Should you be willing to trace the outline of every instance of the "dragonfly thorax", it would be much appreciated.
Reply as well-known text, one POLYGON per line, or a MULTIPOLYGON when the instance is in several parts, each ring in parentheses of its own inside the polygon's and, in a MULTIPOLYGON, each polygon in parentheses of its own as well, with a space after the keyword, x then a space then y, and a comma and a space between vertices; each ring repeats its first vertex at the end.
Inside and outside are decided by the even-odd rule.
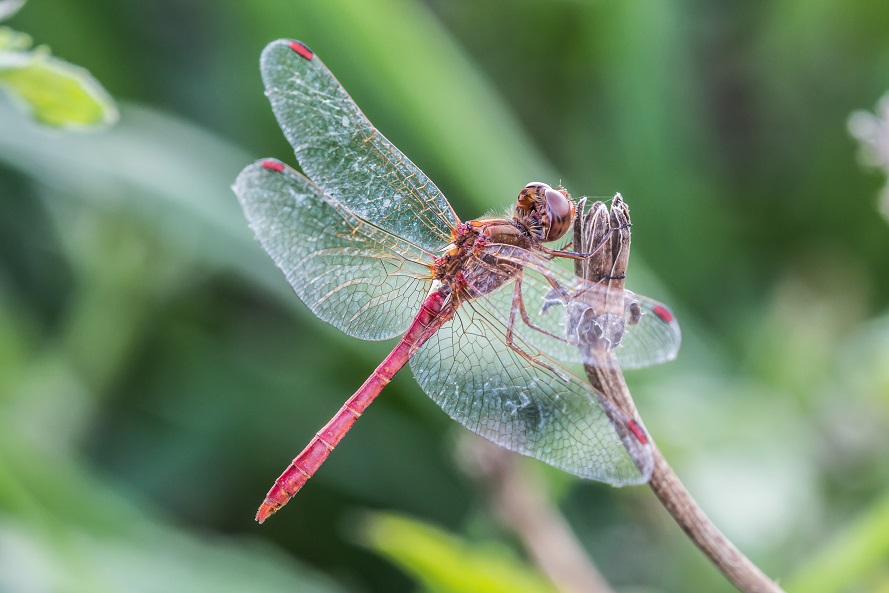
POLYGON ((530 251, 538 243, 523 226, 512 220, 504 219, 476 219, 457 225, 452 234, 452 241, 446 254, 436 259, 430 267, 433 278, 449 286, 453 292, 465 298, 475 298, 488 293, 502 285, 520 271, 521 266, 515 262, 502 260, 495 254, 505 244, 530 251))
POLYGON ((564 188, 555 189, 543 183, 535 182, 525 186, 517 198, 513 218, 487 218, 472 220, 457 225, 452 232, 452 240, 444 256, 437 258, 430 268, 434 278, 449 286, 457 294, 472 298, 486 294, 501 286, 521 271, 521 264, 516 261, 515 254, 510 257, 503 257, 503 245, 530 251, 538 250, 542 243, 556 240, 565 235, 573 220, 576 207, 564 188))

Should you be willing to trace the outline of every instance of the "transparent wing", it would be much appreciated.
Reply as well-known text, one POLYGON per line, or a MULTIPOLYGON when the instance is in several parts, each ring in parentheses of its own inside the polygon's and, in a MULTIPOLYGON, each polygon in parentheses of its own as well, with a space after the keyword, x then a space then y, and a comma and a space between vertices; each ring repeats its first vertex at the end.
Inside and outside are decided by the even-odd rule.
POLYGON ((500 260, 523 267, 519 279, 521 304, 513 290, 498 290, 478 299, 475 303, 506 325, 515 307, 523 306, 528 322, 523 319, 520 310, 514 314, 513 332, 536 350, 562 362, 580 362, 600 366, 614 360, 612 356, 600 356, 602 351, 613 353, 621 369, 640 368, 672 360, 678 352, 681 341, 680 328, 669 308, 658 302, 625 290, 616 290, 604 284, 592 283, 579 278, 537 254, 517 247, 495 244, 487 247, 486 252, 500 260))
MULTIPOLYGON (((594 391, 590 386, 548 360, 552 370, 528 360, 507 346, 503 339, 505 326, 475 306, 475 301, 467 301, 460 306, 455 316, 431 337, 411 358, 411 369, 420 386, 449 415, 471 431, 505 448, 530 456, 577 475, 617 485, 639 484, 649 480, 652 465, 651 446, 632 434, 625 415, 594 391)), ((510 282, 496 290, 507 292, 512 290, 510 282)))
POLYGON ((385 230, 404 238, 425 249, 434 251, 450 243, 451 229, 459 222, 450 205, 432 181, 380 133, 371 124, 351 98, 321 61, 304 45, 296 41, 278 40, 266 46, 261 58, 261 72, 274 113, 303 170, 314 183, 361 218, 385 230))
MULTIPOLYGON (((673 313, 667 306, 646 297, 625 290, 623 316, 615 325, 623 328, 623 335, 617 344, 606 345, 606 349, 612 348, 622 369, 636 369, 663 363, 675 359, 681 343, 681 331, 673 313)), ((599 332, 609 335, 609 320, 615 318, 607 316, 604 322, 595 321, 599 329, 593 328, 593 333, 599 332)), ((583 310, 588 317, 596 308, 583 310)))
POLYGON ((369 340, 382 340, 404 333, 420 306, 429 287, 427 262, 431 263, 432 256, 414 245, 363 221, 304 177, 277 160, 256 161, 244 169, 236 180, 234 188, 256 237, 285 275, 299 297, 317 316, 351 336, 369 340))

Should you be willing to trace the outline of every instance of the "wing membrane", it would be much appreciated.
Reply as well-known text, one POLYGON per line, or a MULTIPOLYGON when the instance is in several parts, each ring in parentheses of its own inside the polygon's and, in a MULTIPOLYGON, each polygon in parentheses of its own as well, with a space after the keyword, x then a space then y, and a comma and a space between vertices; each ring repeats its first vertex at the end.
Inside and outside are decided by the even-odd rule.
MULTIPOLYGON (((508 347, 503 340, 505 327, 469 300, 459 308, 454 318, 448 322, 413 355, 410 363, 413 374, 423 390, 453 418, 473 432, 499 445, 580 476, 618 485, 640 484, 649 480, 652 461, 650 445, 641 443, 629 434, 626 417, 585 383, 576 378, 565 369, 559 369, 568 379, 527 359, 508 347)), ((509 292, 511 287, 509 282, 497 290, 509 292)))
POLYGON ((303 170, 318 186, 361 218, 389 232, 402 237, 425 249, 435 251, 450 242, 451 229, 459 222, 448 202, 431 180, 379 132, 373 126, 323 63, 306 48, 297 42, 278 40, 266 46, 261 59, 261 70, 267 93, 276 117, 303 170))
POLYGON ((351 336, 371 340, 382 340, 402 334, 407 328, 420 306, 430 284, 422 279, 430 273, 424 262, 431 262, 432 256, 414 245, 360 219, 342 204, 327 195, 303 176, 277 161, 265 160, 251 164, 241 172, 234 187, 251 227, 262 245, 285 275, 299 297, 317 316, 351 336))
MULTIPOLYGON (((487 252, 501 261, 511 262, 523 268, 520 279, 522 301, 532 328, 517 313, 513 326, 514 334, 520 337, 536 351, 564 362, 580 362, 601 366, 616 360, 611 356, 598 356, 602 351, 613 353, 621 369, 641 368, 672 360, 677 355, 681 340, 681 331, 671 311, 663 304, 628 291, 609 288, 607 284, 591 283, 575 276, 535 253, 512 246, 495 244, 487 246, 487 252)), ((507 326, 514 301, 512 290, 498 290, 477 299, 477 305, 507 326)))

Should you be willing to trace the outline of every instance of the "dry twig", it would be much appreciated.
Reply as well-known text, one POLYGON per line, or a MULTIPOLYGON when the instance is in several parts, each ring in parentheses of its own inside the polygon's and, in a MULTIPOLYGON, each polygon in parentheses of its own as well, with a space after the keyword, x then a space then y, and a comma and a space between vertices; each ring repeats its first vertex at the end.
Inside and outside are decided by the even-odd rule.
MULTIPOLYGON (((745 593, 783 593, 782 589, 770 579, 726 538, 709 519, 690 495, 654 443, 652 442, 654 461, 650 487, 666 509, 683 530, 739 590, 745 593)), ((629 209, 618 194, 613 201, 610 212, 602 202, 596 202, 584 215, 582 203, 575 220, 574 245, 579 252, 588 252, 608 239, 591 259, 576 262, 575 274, 593 282, 602 281, 615 290, 613 302, 593 304, 605 310, 617 307, 616 313, 623 315, 623 289, 630 248, 629 209)), ((642 422, 618 365, 607 360, 595 365, 588 364, 584 366, 589 382, 630 418, 642 422)), ((609 352, 597 352, 590 355, 597 357, 615 356, 609 352)))

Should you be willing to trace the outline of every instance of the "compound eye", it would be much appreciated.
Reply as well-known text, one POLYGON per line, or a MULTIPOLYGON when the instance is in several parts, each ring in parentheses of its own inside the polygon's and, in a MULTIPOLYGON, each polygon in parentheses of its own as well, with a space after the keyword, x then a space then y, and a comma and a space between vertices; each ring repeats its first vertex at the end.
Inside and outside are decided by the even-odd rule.
POLYGON ((517 206, 522 212, 526 214, 536 209, 539 197, 542 192, 542 188, 546 188, 550 187, 538 182, 531 182, 524 187, 517 200, 517 206))
POLYGON ((545 239, 546 242, 555 241, 565 235, 569 228, 573 219, 575 212, 575 205, 566 195, 557 190, 548 187, 545 191, 545 199, 548 227, 545 239))

